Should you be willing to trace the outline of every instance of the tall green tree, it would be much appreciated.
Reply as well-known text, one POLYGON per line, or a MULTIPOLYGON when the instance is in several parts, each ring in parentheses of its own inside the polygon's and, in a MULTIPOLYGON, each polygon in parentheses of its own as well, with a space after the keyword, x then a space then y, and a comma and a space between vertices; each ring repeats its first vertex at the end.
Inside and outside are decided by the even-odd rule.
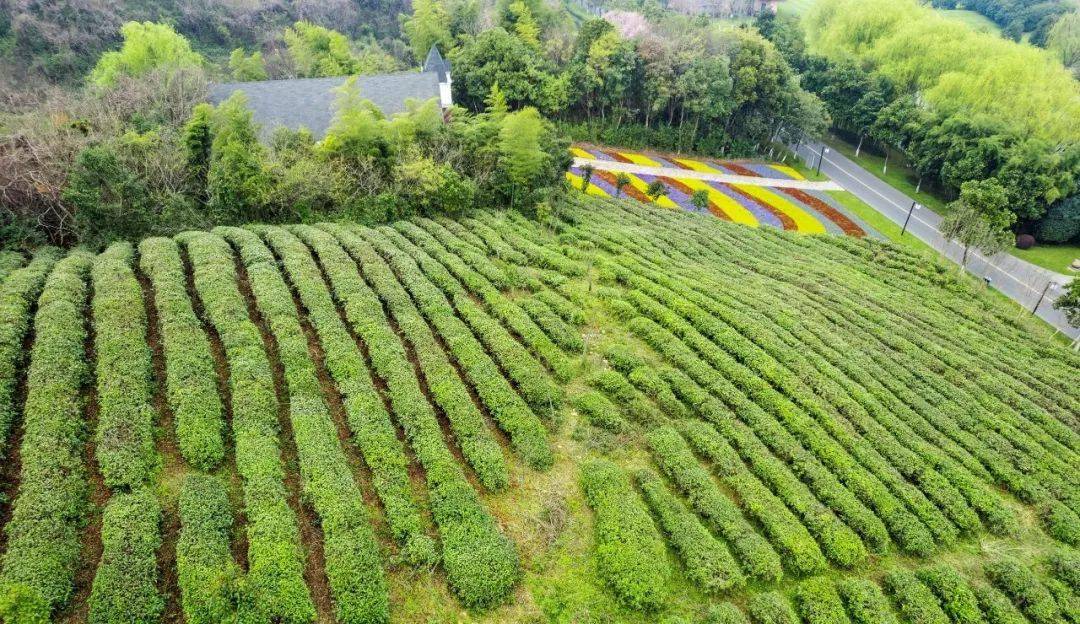
POLYGON ((171 25, 149 22, 127 22, 120 28, 123 41, 121 49, 104 53, 88 76, 92 84, 102 87, 114 86, 121 76, 137 77, 161 68, 170 69, 200 68, 204 65, 204 58, 192 49, 188 40, 176 32, 171 25))
POLYGON ((207 211, 216 222, 233 223, 266 219, 269 215, 265 214, 266 203, 271 187, 271 180, 264 164, 265 150, 259 142, 251 111, 247 107, 246 97, 242 92, 238 92, 219 105, 214 113, 212 128, 213 135, 207 179, 207 211))
POLYGON ((260 51, 255 51, 250 55, 246 55, 242 47, 233 50, 230 56, 228 64, 233 80, 240 82, 255 81, 266 80, 269 76, 262 55, 260 51))
POLYGON ((453 40, 450 29, 450 17, 441 0, 412 0, 413 13, 409 16, 402 18, 402 28, 409 42, 414 58, 421 63, 432 46, 438 46, 444 55, 450 52, 453 44, 453 40))
POLYGON ((289 53, 298 74, 302 77, 323 77, 349 75, 359 72, 360 66, 347 37, 342 33, 304 21, 298 21, 291 27, 286 29, 283 36, 287 45, 289 53))
POLYGON ((974 248, 989 256, 1005 250, 1012 241, 1012 233, 1008 230, 1015 220, 1015 215, 1007 209, 1007 197, 1004 189, 995 179, 980 181, 970 181, 963 185, 960 198, 949 206, 949 214, 941 221, 940 230, 946 238, 955 240, 965 247, 959 269, 965 272, 970 250, 974 248))
POLYGON ((519 197, 542 172, 546 164, 548 156, 542 148, 542 136, 545 131, 543 119, 535 108, 528 107, 519 111, 507 114, 502 121, 498 141, 498 148, 500 155, 500 164, 511 186, 511 207, 517 207, 519 197))

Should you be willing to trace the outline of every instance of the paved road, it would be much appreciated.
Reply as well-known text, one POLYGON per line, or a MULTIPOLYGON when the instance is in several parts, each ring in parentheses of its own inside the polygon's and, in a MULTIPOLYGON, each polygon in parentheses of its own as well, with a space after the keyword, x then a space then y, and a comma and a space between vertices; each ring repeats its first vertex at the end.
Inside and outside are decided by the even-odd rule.
POLYGON ((726 174, 667 167, 658 167, 597 159, 575 158, 572 164, 576 167, 590 166, 598 170, 670 177, 675 178, 696 179, 723 183, 816 191, 842 190, 841 186, 833 182, 789 179, 726 174))
MULTIPOLYGON (((968 270, 978 276, 991 279, 991 285, 1028 309, 1033 308, 1048 284, 1057 284, 1057 293, 1049 292, 1038 308, 1037 315, 1073 338, 1080 336, 1080 331, 1069 327, 1063 315, 1051 305, 1072 277, 1045 269, 1005 253, 988 258, 973 250, 969 253, 968 270)), ((835 150, 831 150, 823 159, 821 171, 849 191, 896 223, 902 225, 914 200, 885 182, 835 150)), ((912 214, 907 230, 908 235, 913 235, 927 243, 958 265, 963 255, 962 246, 943 237, 937 229, 942 218, 924 207, 912 214)), ((822 145, 817 142, 800 146, 799 154, 806 163, 816 164, 822 145)))

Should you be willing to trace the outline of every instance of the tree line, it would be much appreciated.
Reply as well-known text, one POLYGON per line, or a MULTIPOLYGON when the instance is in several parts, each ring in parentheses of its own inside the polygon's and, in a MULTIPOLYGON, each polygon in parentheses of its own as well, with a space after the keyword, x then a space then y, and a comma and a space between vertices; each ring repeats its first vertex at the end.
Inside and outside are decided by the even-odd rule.
POLYGON ((1014 230, 1032 233, 1045 242, 1065 242, 1080 235, 1080 199, 1077 195, 1077 181, 1080 177, 1080 104, 1076 84, 1063 67, 1044 52, 980 33, 941 17, 914 2, 824 0, 802 21, 763 15, 756 24, 800 73, 803 86, 822 98, 835 128, 852 138, 859 148, 872 144, 877 150, 903 152, 920 178, 920 184, 936 187, 947 197, 963 200, 962 189, 980 187, 988 193, 969 192, 969 197, 991 198, 978 209, 1003 234, 1014 230))

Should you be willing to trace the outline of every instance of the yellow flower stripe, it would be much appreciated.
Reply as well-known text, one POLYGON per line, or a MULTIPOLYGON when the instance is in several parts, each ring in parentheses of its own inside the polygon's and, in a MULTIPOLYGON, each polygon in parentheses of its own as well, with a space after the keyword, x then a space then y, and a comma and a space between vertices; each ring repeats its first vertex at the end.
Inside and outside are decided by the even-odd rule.
POLYGON ((760 224, 753 213, 740 204, 734 199, 722 192, 712 187, 705 181, 689 178, 675 178, 693 190, 707 190, 710 201, 723 211, 733 222, 756 227, 760 224))
POLYGON ((797 231, 810 234, 826 233, 826 229, 819 220, 794 204, 777 194, 767 190, 763 187, 751 185, 733 185, 742 191, 786 214, 794 221, 797 231))
MULTIPOLYGON (((813 234, 826 232, 825 228, 819 220, 794 204, 778 195, 759 186, 742 184, 731 185, 789 216, 795 224, 798 231, 813 234)), ((678 159, 678 162, 696 171, 719 173, 723 172, 702 162, 689 159, 678 159)))
MULTIPOLYGON (((631 186, 639 191, 643 194, 647 194, 648 184, 638 176, 627 173, 631 186)), ((655 203, 659 206, 665 208, 680 210, 682 209, 678 204, 665 195, 659 197, 655 203)))
POLYGON ((787 175, 796 180, 803 180, 806 178, 792 167, 780 164, 770 164, 769 166, 773 169, 779 172, 787 175))
POLYGON ((631 152, 618 152, 619 155, 631 161, 632 163, 643 166, 656 167, 662 167, 661 163, 658 162, 645 155, 631 152))
POLYGON ((577 147, 571 147, 571 153, 576 157, 585 159, 596 160, 595 156, 589 152, 581 148, 577 147))
MULTIPOLYGON (((572 187, 579 190, 582 188, 583 178, 568 171, 565 174, 566 178, 572 187)), ((605 197, 609 196, 607 192, 590 182, 586 190, 586 194, 605 197)))

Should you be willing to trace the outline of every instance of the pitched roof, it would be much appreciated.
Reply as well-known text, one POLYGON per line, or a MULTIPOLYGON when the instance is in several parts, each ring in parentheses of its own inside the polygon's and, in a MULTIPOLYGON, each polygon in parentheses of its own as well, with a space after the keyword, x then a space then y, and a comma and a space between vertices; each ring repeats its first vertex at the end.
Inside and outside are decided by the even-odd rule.
POLYGON ((437 73, 440 83, 447 82, 447 77, 450 73, 451 69, 450 61, 444 59, 436 46, 432 45, 424 62, 422 70, 426 72, 433 71, 437 73))
MULTIPOLYGON (((240 90, 245 93, 255 121, 260 124, 262 137, 269 137, 276 127, 283 126, 293 129, 305 127, 320 139, 332 123, 337 88, 344 84, 348 77, 332 77, 277 80, 214 84, 210 86, 209 101, 216 105, 240 90)), ((405 111, 405 100, 411 98, 423 100, 440 97, 438 73, 434 71, 423 71, 361 76, 356 79, 361 96, 372 101, 386 116, 405 111)))

